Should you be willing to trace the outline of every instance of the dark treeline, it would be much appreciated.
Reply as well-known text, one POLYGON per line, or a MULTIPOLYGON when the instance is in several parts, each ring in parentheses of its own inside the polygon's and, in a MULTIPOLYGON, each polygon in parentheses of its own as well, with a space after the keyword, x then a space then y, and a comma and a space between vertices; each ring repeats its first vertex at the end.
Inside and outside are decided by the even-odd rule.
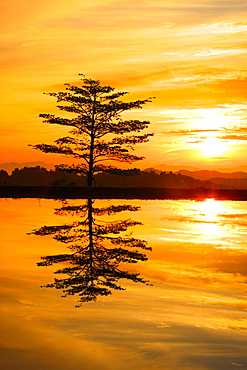
MULTIPOLYGON (((227 189, 247 189, 247 179, 223 179, 207 180, 203 181, 180 173, 167 172, 143 171, 137 169, 130 174, 128 170, 122 171, 122 175, 114 174, 110 174, 102 173, 95 176, 94 182, 94 186, 101 187, 113 187, 158 188, 196 188, 200 187, 218 189, 216 188, 227 189)), ((60 170, 48 170, 43 167, 38 166, 34 167, 25 167, 21 169, 16 168, 10 176, 5 170, 0 170, 0 186, 68 186, 83 187, 87 186, 86 176, 82 175, 72 174, 66 173, 60 170)))

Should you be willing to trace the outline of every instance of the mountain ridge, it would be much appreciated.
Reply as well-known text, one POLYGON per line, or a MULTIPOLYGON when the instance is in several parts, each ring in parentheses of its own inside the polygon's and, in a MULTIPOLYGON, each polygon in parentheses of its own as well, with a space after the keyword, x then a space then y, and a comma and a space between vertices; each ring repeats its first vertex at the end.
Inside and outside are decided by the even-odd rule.
POLYGON ((221 172, 214 170, 201 170, 191 171, 183 169, 181 169, 177 171, 169 171, 171 170, 166 171, 162 171, 153 167, 143 170, 149 172, 154 172, 157 174, 159 174, 163 172, 172 172, 175 174, 180 174, 191 177, 203 181, 208 180, 212 180, 216 178, 229 179, 246 179, 247 177, 247 172, 240 171, 236 172, 221 172))
POLYGON ((247 178, 247 173, 241 171, 228 173, 224 173, 214 170, 208 170, 192 171, 184 170, 180 170, 176 173, 180 173, 187 176, 190 176, 197 179, 202 180, 211 180, 215 178, 222 178, 226 179, 231 178, 231 179, 236 178, 240 179, 247 178))
POLYGON ((177 172, 181 170, 196 171, 216 171, 222 173, 242 172, 247 172, 247 165, 240 165, 233 167, 227 167, 211 168, 207 169, 199 167, 195 167, 186 165, 172 164, 174 165, 166 164, 161 164, 157 165, 154 165, 150 168, 161 171, 170 171, 177 172))

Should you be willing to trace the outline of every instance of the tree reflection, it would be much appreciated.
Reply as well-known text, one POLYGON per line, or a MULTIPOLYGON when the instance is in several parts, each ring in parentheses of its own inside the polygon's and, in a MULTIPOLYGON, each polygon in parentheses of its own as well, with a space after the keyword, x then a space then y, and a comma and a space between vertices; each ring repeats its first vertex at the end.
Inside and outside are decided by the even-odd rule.
POLYGON ((66 274, 67 278, 55 279, 53 283, 44 286, 63 290, 63 297, 78 294, 80 298, 76 307, 80 307, 84 302, 95 301, 98 296, 106 296, 110 294, 112 290, 125 290, 119 283, 119 279, 126 279, 135 282, 145 283, 149 285, 147 281, 140 277, 138 273, 132 273, 122 269, 124 263, 136 263, 139 261, 147 261, 147 256, 139 250, 152 250, 147 245, 146 241, 132 237, 131 235, 122 235, 129 227, 143 224, 140 222, 131 220, 105 221, 100 220, 100 216, 107 215, 112 215, 124 211, 137 211, 139 207, 128 205, 110 206, 103 208, 95 208, 93 199, 88 199, 84 205, 76 206, 70 205, 64 200, 61 208, 55 209, 55 214, 65 216, 69 215, 78 216, 83 220, 58 226, 44 226, 38 229, 33 230, 31 234, 43 236, 52 234, 54 239, 67 245, 72 253, 47 256, 41 257, 43 261, 38 263, 38 266, 49 266, 58 263, 66 264, 54 274, 66 274))

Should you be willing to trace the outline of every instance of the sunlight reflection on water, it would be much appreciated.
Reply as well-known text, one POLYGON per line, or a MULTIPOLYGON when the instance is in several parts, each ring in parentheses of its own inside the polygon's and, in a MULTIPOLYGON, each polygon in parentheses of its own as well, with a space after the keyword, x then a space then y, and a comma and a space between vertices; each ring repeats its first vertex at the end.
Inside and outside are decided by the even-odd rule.
MULTIPOLYGON (((173 202, 170 209, 172 212, 170 216, 164 217, 166 221, 166 226, 170 224, 170 227, 155 229, 158 231, 163 231, 167 236, 163 235, 159 237, 164 240, 175 240, 175 235, 173 238, 170 234, 176 235, 176 241, 180 240, 184 241, 184 237, 192 243, 210 243, 218 247, 245 248, 243 242, 246 231, 247 224, 246 217, 246 210, 238 207, 241 203, 245 206, 245 202, 219 201, 212 198, 209 198, 203 201, 187 201, 173 202)), ((168 209, 166 205, 166 210, 168 213, 168 209)))

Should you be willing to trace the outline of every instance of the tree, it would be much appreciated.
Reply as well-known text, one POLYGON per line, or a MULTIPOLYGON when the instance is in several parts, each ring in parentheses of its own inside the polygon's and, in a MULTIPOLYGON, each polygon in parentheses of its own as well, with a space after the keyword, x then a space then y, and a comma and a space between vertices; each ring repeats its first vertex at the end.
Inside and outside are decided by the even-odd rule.
POLYGON ((54 273, 68 276, 58 279, 54 279, 53 283, 45 285, 46 287, 59 289, 63 291, 63 297, 78 294, 80 298, 76 307, 80 307, 85 302, 96 301, 98 296, 106 296, 110 294, 112 290, 125 290, 119 283, 119 279, 126 279, 135 282, 150 284, 136 273, 130 272, 123 269, 123 265, 127 263, 136 263, 139 261, 147 261, 147 257, 139 250, 152 250, 147 245, 146 241, 132 237, 128 234, 122 235, 128 228, 142 223, 130 219, 124 220, 106 222, 105 220, 100 220, 100 216, 105 215, 112 215, 120 212, 127 211, 136 212, 140 207, 128 205, 115 206, 113 205, 102 208, 95 207, 93 199, 88 199, 86 203, 78 206, 70 205, 65 200, 61 208, 56 209, 55 214, 65 216, 67 215, 80 217, 80 221, 76 221, 70 224, 54 226, 44 226, 38 229, 34 230, 30 233, 41 236, 52 235, 54 239, 67 245, 71 252, 69 253, 40 257, 43 261, 38 263, 38 266, 50 266, 61 262, 63 267, 54 273))
POLYGON ((59 165, 55 168, 71 173, 86 175, 88 186, 92 186, 94 174, 105 172, 112 173, 121 173, 121 169, 108 165, 102 164, 107 160, 111 160, 129 163, 144 159, 144 157, 134 155, 129 152, 135 144, 147 142, 153 134, 149 133, 141 135, 135 134, 147 128, 150 122, 146 121, 132 120, 122 120, 121 113, 133 109, 139 109, 148 102, 151 102, 151 98, 144 100, 139 100, 128 102, 123 102, 120 98, 128 93, 126 92, 113 92, 115 89, 110 86, 102 86, 98 80, 82 78, 83 84, 81 87, 66 84, 66 92, 49 93, 47 94, 56 98, 58 103, 63 103, 57 107, 63 111, 76 114, 74 118, 64 118, 49 114, 40 114, 45 123, 61 125, 71 127, 70 136, 63 137, 56 140, 54 145, 45 144, 29 145, 34 148, 46 153, 56 153, 73 157, 82 161, 82 163, 75 165, 59 165), (127 135, 131 133, 136 133, 133 135, 127 135))
POLYGON ((7 171, 1 169, 0 172, 0 185, 4 185, 8 184, 9 176, 7 171))

